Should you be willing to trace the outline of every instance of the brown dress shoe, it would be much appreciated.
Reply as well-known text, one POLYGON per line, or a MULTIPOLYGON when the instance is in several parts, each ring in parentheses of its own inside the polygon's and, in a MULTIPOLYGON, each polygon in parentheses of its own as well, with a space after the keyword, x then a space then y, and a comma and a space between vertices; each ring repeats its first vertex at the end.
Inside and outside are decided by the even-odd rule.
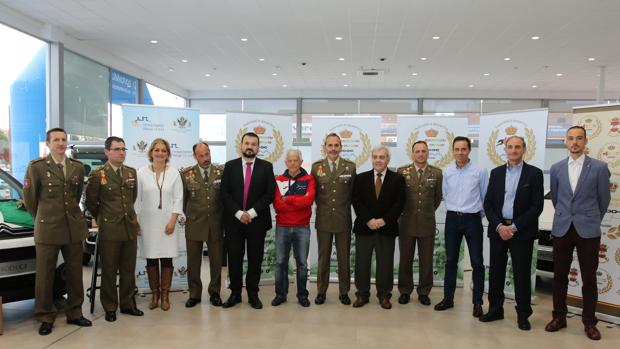
POLYGON ((363 306, 369 302, 370 301, 366 298, 361 296, 357 296, 356 300, 355 301, 352 306, 355 308, 358 308, 363 306))
POLYGON ((383 309, 388 309, 388 310, 392 308, 392 305, 389 299, 388 298, 384 298, 380 300, 380 304, 383 309))
POLYGON ((566 319, 564 318, 562 319, 558 318, 554 318, 545 326, 545 331, 550 332, 555 332, 567 327, 566 319))
POLYGON ((474 304, 472 313, 473 317, 479 318, 482 316, 483 312, 483 310, 481 304, 474 304))
POLYGON ((601 335, 599 331, 596 327, 595 325, 586 325, 584 329, 588 338, 592 340, 599 340, 601 339, 601 335))

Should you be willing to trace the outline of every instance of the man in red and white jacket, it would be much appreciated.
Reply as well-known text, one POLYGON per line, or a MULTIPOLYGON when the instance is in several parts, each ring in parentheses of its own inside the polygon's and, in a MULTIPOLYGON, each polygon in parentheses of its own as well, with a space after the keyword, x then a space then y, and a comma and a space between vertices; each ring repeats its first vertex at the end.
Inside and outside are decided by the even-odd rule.
POLYGON ((287 168, 283 175, 275 176, 276 184, 274 204, 276 212, 276 295, 271 304, 277 306, 287 301, 289 280, 288 275, 288 267, 290 251, 292 245, 296 262, 297 276, 297 296, 299 304, 305 307, 310 307, 307 288, 308 268, 307 260, 309 251, 310 239, 310 228, 309 223, 312 212, 312 206, 315 196, 315 181, 313 176, 305 171, 301 166, 303 161, 301 151, 293 149, 287 152, 285 161, 287 168))

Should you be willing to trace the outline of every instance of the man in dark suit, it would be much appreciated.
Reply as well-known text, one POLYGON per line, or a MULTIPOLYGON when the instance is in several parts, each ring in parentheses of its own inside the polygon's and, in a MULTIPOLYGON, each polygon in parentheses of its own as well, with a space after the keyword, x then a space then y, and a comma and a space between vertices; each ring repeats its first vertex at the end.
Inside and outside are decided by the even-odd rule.
POLYGON ((394 282, 393 258, 394 260, 395 238, 399 234, 398 221, 404 207, 406 186, 403 177, 387 168, 390 158, 389 150, 384 146, 379 146, 372 150, 372 159, 373 169, 358 175, 354 182, 352 202, 356 215, 353 232, 356 234, 355 249, 356 258, 355 263, 355 283, 357 290, 356 294, 357 298, 352 307, 361 307, 369 302, 370 291, 371 263, 373 250, 376 254, 376 288, 381 307, 385 309, 391 309, 390 297, 394 282))
POLYGON ((600 340, 601 335, 596 326, 597 320, 595 314, 598 297, 597 274, 601 233, 600 225, 610 203, 610 172, 605 162, 588 157, 585 153, 587 142, 586 129, 580 126, 574 126, 568 129, 564 142, 570 153, 568 158, 552 165, 550 173, 551 194, 555 212, 552 228, 554 269, 553 292, 553 318, 546 326, 545 331, 554 332, 566 327, 568 274, 573 260, 573 252, 576 247, 581 274, 583 307, 582 320, 587 337, 593 340, 600 340))
POLYGON ((538 234, 538 217, 542 212, 544 204, 543 181, 543 174, 541 170, 524 162, 523 157, 526 151, 526 144, 524 138, 517 136, 510 136, 505 141, 505 150, 508 164, 497 167, 491 171, 488 189, 484 201, 485 214, 488 220, 488 236, 490 240, 489 311, 478 319, 482 322, 488 322, 504 318, 504 288, 508 251, 511 257, 514 280, 516 307, 518 318, 518 327, 522 330, 531 330, 528 318, 532 313, 531 302, 531 267, 534 242, 538 234))
POLYGON ((241 139, 241 157, 227 162, 224 168, 221 183, 221 195, 224 206, 224 226, 228 241, 228 260, 231 294, 227 301, 223 304, 223 308, 229 308, 241 302, 242 275, 243 261, 247 242, 247 252, 248 266, 245 282, 250 305, 256 309, 262 309, 262 303, 258 297, 260 277, 264 251, 264 242, 267 231, 272 228, 272 221, 270 207, 274 197, 275 189, 275 182, 272 164, 264 160, 257 158, 259 147, 259 138, 257 134, 250 132, 243 135, 241 139))

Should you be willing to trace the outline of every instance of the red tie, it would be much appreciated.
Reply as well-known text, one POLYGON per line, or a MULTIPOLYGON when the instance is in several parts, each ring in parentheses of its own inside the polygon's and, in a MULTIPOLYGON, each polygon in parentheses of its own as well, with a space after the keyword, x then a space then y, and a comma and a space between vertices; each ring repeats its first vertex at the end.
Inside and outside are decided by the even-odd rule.
POLYGON ((246 210, 247 200, 251 180, 252 172, 252 162, 246 162, 246 167, 244 183, 243 200, 243 207, 244 211, 246 210))

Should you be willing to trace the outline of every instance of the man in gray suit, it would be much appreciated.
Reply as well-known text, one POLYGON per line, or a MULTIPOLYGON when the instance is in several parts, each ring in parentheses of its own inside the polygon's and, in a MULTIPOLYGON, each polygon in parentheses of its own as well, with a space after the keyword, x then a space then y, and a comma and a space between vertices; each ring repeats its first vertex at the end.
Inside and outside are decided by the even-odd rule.
POLYGON ((586 130, 580 126, 574 126, 568 129, 564 142, 570 153, 570 157, 553 165, 550 170, 552 201, 555 208, 555 214, 552 227, 554 264, 553 297, 554 308, 552 321, 547 324, 545 330, 549 332, 555 332, 567 326, 566 320, 567 308, 566 302, 568 275, 573 257, 573 251, 576 247, 581 270, 583 305, 582 320, 587 337, 593 340, 598 340, 602 337, 596 326, 595 310, 598 296, 596 273, 598 266, 598 256, 601 234, 600 225, 610 202, 609 178, 610 174, 606 163, 589 157, 585 153, 587 142, 586 130))

